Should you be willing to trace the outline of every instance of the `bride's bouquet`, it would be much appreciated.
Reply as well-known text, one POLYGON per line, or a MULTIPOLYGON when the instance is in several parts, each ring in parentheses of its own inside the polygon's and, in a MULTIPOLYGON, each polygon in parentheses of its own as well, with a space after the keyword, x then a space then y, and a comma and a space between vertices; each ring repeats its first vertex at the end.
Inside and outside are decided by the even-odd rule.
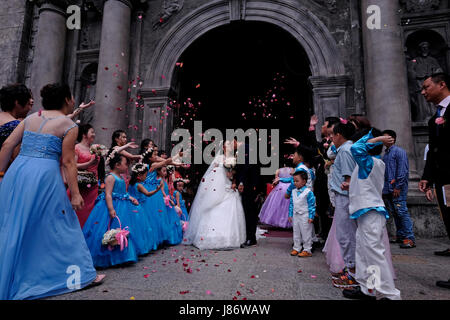
POLYGON ((228 157, 224 158, 224 167, 230 170, 234 168, 236 165, 237 161, 236 157, 232 156, 233 157, 228 157))
POLYGON ((99 144, 92 144, 90 148, 90 153, 100 157, 104 157, 107 155, 108 151, 107 147, 103 145, 99 144))

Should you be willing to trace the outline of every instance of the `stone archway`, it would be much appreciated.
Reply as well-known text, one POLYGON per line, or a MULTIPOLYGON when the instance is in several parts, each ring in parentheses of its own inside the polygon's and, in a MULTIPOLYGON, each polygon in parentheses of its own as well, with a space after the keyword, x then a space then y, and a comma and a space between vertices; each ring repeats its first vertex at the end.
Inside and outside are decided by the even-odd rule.
POLYGON ((145 76, 144 86, 140 91, 140 95, 144 101, 145 107, 143 117, 143 126, 151 125, 159 127, 158 134, 152 138, 169 148, 172 119, 170 114, 160 123, 150 119, 155 112, 159 114, 163 111, 168 99, 171 88, 172 78, 177 60, 188 47, 197 39, 209 31, 223 25, 239 20, 264 22, 276 25, 289 33, 302 45, 309 59, 311 72, 310 82, 313 88, 314 109, 320 121, 330 115, 346 115, 347 96, 346 92, 349 85, 349 78, 345 73, 345 67, 335 41, 326 27, 313 13, 290 0, 273 1, 267 0, 217 0, 202 6, 187 15, 171 28, 160 42, 155 50, 145 76), (170 135, 165 137, 164 132, 170 135))

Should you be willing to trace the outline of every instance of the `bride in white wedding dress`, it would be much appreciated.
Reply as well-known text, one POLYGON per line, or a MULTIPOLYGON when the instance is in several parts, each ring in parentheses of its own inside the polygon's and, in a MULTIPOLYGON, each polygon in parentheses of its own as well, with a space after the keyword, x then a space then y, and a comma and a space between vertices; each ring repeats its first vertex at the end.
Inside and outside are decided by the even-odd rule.
POLYGON ((245 217, 240 195, 237 190, 233 190, 232 185, 233 171, 225 167, 223 163, 230 164, 235 161, 233 154, 234 148, 230 148, 231 144, 228 140, 225 144, 231 152, 227 151, 227 158, 221 151, 215 158, 204 175, 198 189, 190 211, 190 219, 189 224, 184 236, 183 244, 192 245, 200 249, 226 249, 239 248, 242 243, 246 241, 246 230, 245 217))

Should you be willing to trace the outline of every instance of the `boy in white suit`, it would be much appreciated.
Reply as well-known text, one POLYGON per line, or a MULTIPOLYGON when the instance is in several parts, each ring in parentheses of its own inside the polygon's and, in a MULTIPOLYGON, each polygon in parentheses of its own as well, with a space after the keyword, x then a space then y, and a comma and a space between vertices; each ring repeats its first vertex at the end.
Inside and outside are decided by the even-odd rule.
POLYGON ((294 173, 293 177, 295 188, 291 194, 291 200, 289 208, 289 220, 293 226, 294 247, 291 253, 292 256, 307 257, 311 257, 312 243, 313 242, 312 235, 314 226, 313 225, 313 220, 315 216, 316 202, 313 192, 306 186, 308 178, 308 173, 302 170, 294 173), (302 246, 303 242, 303 250, 301 250, 302 246))
POLYGON ((350 181, 349 188, 349 207, 350 219, 357 220, 356 243, 356 280, 360 285, 355 289, 344 289, 343 296, 350 299, 376 299, 376 293, 384 299, 395 300, 401 300, 400 291, 395 288, 394 279, 385 254, 385 247, 382 239, 386 225, 386 221, 389 217, 382 198, 382 191, 384 184, 385 165, 380 156, 384 142, 392 142, 393 138, 389 136, 383 136, 379 130, 375 128, 351 146, 350 150, 357 164, 350 181))

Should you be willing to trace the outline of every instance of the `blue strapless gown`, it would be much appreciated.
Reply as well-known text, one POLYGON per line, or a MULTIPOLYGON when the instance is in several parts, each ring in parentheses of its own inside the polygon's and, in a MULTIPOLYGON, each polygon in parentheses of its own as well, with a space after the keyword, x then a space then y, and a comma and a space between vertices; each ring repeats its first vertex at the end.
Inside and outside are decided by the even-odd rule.
MULTIPOLYGON (((174 207, 171 208, 165 205, 163 193, 160 191, 155 194, 162 203, 164 207, 164 211, 168 221, 168 236, 165 241, 170 245, 176 245, 181 243, 183 238, 182 228, 179 216, 174 207)), ((167 195, 169 195, 169 189, 167 184, 164 180, 164 190, 167 195)))
POLYGON ((71 279, 75 279, 78 269, 80 273, 80 287, 82 288, 91 283, 97 276, 90 253, 83 236, 77 216, 69 201, 60 171, 60 158, 62 151, 62 139, 49 134, 25 131, 23 135, 22 144, 20 153, 9 168, 0 186, 0 299, 36 299, 78 290, 71 279))
POLYGON ((185 200, 183 200, 182 195, 178 190, 175 190, 173 194, 173 200, 175 204, 177 203, 176 200, 176 194, 179 193, 180 195, 180 207, 182 211, 182 214, 180 218, 183 221, 189 221, 189 217, 185 202, 185 200))
MULTIPOLYGON (((153 219, 157 223, 158 244, 163 244, 169 237, 169 222, 165 213, 165 206, 164 201, 161 202, 162 193, 159 191, 152 196, 147 198, 147 199, 143 204, 144 209, 153 219)), ((160 185, 160 181, 157 177, 157 172, 153 171, 148 173, 147 177, 143 184, 147 191, 152 191, 156 189, 160 185)))
POLYGON ((120 226, 118 219, 114 218, 111 223, 111 229, 128 227, 129 232, 128 241, 128 246, 121 251, 119 246, 116 246, 110 251, 107 246, 102 245, 103 234, 108 230, 108 225, 110 221, 110 217, 106 202, 104 193, 98 196, 96 203, 88 219, 83 227, 83 233, 85 237, 87 245, 91 253, 94 266, 103 268, 128 262, 138 262, 138 257, 137 244, 139 241, 139 232, 135 228, 131 214, 135 214, 136 206, 132 204, 126 191, 126 182, 112 173, 115 179, 112 195, 113 201, 113 206, 120 221, 120 226))
POLYGON ((144 205, 148 197, 143 194, 137 190, 138 183, 133 185, 129 184, 128 190, 130 195, 135 198, 139 201, 139 206, 137 206, 135 211, 138 211, 133 215, 134 219, 134 223, 141 229, 141 240, 139 254, 146 254, 151 251, 157 249, 160 242, 158 235, 158 230, 159 226, 156 221, 154 217, 151 213, 146 210, 144 205))

